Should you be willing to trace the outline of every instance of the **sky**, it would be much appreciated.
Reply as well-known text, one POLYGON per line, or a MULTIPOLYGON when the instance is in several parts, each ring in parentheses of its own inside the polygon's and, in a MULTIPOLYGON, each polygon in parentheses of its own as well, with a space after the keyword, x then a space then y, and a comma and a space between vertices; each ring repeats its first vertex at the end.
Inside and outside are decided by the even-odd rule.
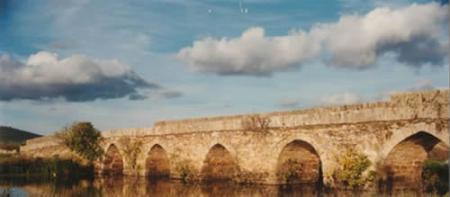
POLYGON ((392 93, 448 88, 449 78, 448 1, 376 0, 359 1, 355 0, 192 0, 64 0, 0 0, 0 125, 10 126, 42 134, 50 134, 76 121, 89 121, 102 131, 118 128, 133 128, 152 127, 155 121, 213 116, 278 111, 386 100, 392 93))

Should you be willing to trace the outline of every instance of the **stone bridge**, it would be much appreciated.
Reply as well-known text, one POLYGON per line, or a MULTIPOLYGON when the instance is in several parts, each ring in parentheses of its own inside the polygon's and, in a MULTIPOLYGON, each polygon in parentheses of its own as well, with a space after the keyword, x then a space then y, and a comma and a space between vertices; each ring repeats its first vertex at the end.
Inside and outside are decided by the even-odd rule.
MULTIPOLYGON (((135 129, 120 129, 103 133, 105 140, 102 145, 106 153, 103 159, 95 165, 99 172, 105 174, 118 174, 178 178, 196 180, 230 179, 239 182, 274 184, 293 183, 322 183, 333 187, 333 172, 340 167, 338 161, 339 156, 350 149, 366 155, 371 162, 370 170, 378 171, 378 176, 396 186, 417 188, 420 183, 423 163, 426 159, 448 160, 449 134, 448 130, 449 116, 449 90, 437 90, 427 92, 405 93, 393 95, 388 101, 280 112, 171 121, 156 122, 153 128, 135 129)), ((21 149, 22 153, 37 156, 48 156, 67 152, 56 139, 50 137, 46 139, 29 140, 21 149)))

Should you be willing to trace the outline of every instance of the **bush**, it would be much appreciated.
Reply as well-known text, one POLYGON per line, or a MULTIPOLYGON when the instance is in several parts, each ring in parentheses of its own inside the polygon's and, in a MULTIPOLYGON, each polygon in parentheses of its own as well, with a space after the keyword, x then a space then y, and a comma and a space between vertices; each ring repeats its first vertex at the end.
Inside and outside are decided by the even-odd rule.
POLYGON ((424 162, 422 175, 423 179, 423 186, 425 191, 428 192, 435 192, 441 195, 446 194, 449 188, 449 174, 448 163, 440 161, 432 160, 427 160, 424 162))
POLYGON ((0 144, 0 151, 1 149, 6 150, 12 151, 16 150, 14 151, 19 151, 20 145, 21 144, 9 143, 2 143, 4 144, 0 144))
POLYGON ((126 160, 131 168, 136 171, 138 170, 137 160, 139 155, 141 152, 142 141, 136 140, 134 140, 134 141, 127 137, 123 137, 120 141, 124 146, 124 152, 126 156, 128 159, 126 160))
POLYGON ((103 151, 99 144, 103 139, 100 132, 94 128, 92 124, 88 122, 76 122, 70 126, 63 129, 64 130, 57 134, 63 139, 66 146, 79 155, 87 160, 91 163, 102 156, 104 152, 103 151))
POLYGON ((268 117, 264 117, 259 115, 252 115, 244 118, 241 122, 241 124, 244 130, 252 131, 257 132, 263 132, 265 133, 269 131, 269 125, 271 121, 268 117))
POLYGON ((363 186, 370 181, 374 180, 374 172, 370 172, 368 177, 364 176, 363 173, 370 167, 371 163, 367 156, 352 149, 348 149, 348 150, 338 157, 338 162, 339 166, 333 173, 333 179, 338 183, 346 187, 354 188, 358 188, 363 186))
POLYGON ((278 172, 278 176, 283 180, 281 181, 288 183, 288 184, 295 183, 299 182, 299 181, 301 174, 301 170, 304 169, 300 166, 302 165, 299 161, 291 159, 288 159, 287 161, 283 163, 283 170, 278 172))
POLYGON ((5 176, 38 176, 44 179, 66 179, 92 176, 94 171, 93 166, 92 165, 84 166, 72 160, 60 159, 56 157, 48 159, 36 158, 25 158, 17 155, 13 156, 6 156, 2 155, 0 158, 0 175, 5 176))
POLYGON ((186 159, 176 163, 175 168, 175 170, 179 172, 181 180, 184 182, 186 182, 193 181, 194 177, 197 172, 192 164, 190 160, 186 159))

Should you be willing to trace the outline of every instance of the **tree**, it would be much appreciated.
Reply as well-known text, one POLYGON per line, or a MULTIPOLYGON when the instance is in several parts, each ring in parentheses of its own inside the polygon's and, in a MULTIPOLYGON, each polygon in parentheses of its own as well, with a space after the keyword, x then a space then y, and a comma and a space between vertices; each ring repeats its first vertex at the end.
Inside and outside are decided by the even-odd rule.
POLYGON ((104 152, 102 148, 100 147, 100 143, 103 139, 100 132, 96 129, 93 126, 90 122, 74 122, 70 127, 66 127, 58 134, 64 140, 64 144, 76 153, 90 162, 94 161, 102 156, 104 152))

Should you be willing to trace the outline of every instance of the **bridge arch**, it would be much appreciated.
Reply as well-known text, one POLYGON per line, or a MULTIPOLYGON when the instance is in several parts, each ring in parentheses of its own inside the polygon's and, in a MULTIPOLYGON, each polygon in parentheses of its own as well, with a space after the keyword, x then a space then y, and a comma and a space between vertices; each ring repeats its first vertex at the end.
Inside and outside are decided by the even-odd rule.
POLYGON ((321 184, 323 180, 322 179, 322 163, 319 155, 313 145, 303 140, 295 139, 284 145, 284 146, 280 152, 278 157, 276 169, 276 175, 280 183, 291 184, 321 184))
POLYGON ((170 163, 168 155, 165 149, 159 144, 154 144, 148 153, 147 154, 146 164, 145 162, 146 170, 146 175, 152 179, 165 178, 169 178, 170 176, 170 163))
POLYGON ((207 181, 212 181, 221 180, 219 181, 232 180, 236 176, 239 170, 239 167, 235 159, 229 151, 229 150, 219 143, 217 143, 211 147, 205 157, 201 171, 202 180, 207 181))
POLYGON ((111 176, 119 175, 123 175, 124 165, 124 163, 122 155, 119 150, 115 144, 110 144, 106 150, 104 158, 102 164, 103 166, 102 171, 102 175, 111 176))
POLYGON ((418 133, 419 132, 425 132, 435 137, 441 141, 448 146, 450 146, 449 143, 450 144, 448 136, 448 129, 438 130, 436 130, 436 126, 433 124, 426 125, 420 124, 422 125, 413 125, 402 127, 396 130, 391 131, 392 135, 383 143, 382 147, 379 152, 378 158, 386 158, 393 148, 408 137, 418 133))
POLYGON ((383 190, 404 189, 421 189, 422 179, 422 172, 424 161, 428 159, 439 160, 443 161, 448 160, 448 143, 446 143, 431 133, 424 131, 419 131, 405 138, 396 144, 389 152, 379 167, 378 171, 380 179, 379 182, 379 189, 383 190))

